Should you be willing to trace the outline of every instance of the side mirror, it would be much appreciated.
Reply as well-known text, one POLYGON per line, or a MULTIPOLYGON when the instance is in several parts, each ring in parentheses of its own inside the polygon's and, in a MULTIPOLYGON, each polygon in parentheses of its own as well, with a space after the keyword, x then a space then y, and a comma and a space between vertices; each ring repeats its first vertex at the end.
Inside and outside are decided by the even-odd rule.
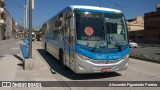
POLYGON ((122 50, 121 46, 119 44, 118 46, 118 52, 121 52, 122 50))
POLYGON ((122 50, 122 49, 121 45, 117 44, 114 45, 118 48, 118 52, 121 52, 122 50))

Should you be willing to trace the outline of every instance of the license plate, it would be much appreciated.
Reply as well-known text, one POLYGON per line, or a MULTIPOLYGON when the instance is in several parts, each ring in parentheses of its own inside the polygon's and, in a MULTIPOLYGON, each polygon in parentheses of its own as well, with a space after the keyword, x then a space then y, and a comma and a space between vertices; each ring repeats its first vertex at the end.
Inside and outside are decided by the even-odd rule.
POLYGON ((101 72, 110 72, 111 70, 111 68, 103 68, 102 67, 101 72))

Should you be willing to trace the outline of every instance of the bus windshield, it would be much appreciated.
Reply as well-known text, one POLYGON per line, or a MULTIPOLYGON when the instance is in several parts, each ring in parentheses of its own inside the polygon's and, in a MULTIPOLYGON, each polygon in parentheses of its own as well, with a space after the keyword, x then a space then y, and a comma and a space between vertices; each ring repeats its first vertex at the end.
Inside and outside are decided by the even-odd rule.
POLYGON ((127 31, 127 30, 124 17, 122 14, 113 14, 105 13, 93 12, 79 11, 75 11, 76 19, 76 32, 77 38, 76 43, 82 45, 94 48, 117 48, 119 46, 124 46, 128 44, 127 31))

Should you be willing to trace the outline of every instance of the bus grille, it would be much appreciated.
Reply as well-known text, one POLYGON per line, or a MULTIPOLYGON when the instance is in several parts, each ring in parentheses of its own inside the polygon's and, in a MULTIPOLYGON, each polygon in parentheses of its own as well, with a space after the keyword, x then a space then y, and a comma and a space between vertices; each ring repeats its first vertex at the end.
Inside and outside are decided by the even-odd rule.
POLYGON ((106 60, 96 60, 92 61, 93 63, 98 64, 111 64, 119 62, 121 60, 108 60, 110 61, 106 60))

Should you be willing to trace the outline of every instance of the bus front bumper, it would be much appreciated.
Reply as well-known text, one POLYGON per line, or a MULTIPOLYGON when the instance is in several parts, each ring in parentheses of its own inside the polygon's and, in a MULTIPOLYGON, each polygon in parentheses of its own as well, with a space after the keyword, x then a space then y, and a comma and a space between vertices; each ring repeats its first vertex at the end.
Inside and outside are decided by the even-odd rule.
POLYGON ((81 59, 78 55, 75 55, 75 60, 76 58, 75 63, 75 73, 100 73, 111 72, 123 70, 126 70, 128 66, 129 55, 126 55, 126 57, 117 61, 118 62, 112 63, 107 63, 109 64, 104 63, 102 64, 92 62, 94 61, 87 60, 89 61, 81 59))

